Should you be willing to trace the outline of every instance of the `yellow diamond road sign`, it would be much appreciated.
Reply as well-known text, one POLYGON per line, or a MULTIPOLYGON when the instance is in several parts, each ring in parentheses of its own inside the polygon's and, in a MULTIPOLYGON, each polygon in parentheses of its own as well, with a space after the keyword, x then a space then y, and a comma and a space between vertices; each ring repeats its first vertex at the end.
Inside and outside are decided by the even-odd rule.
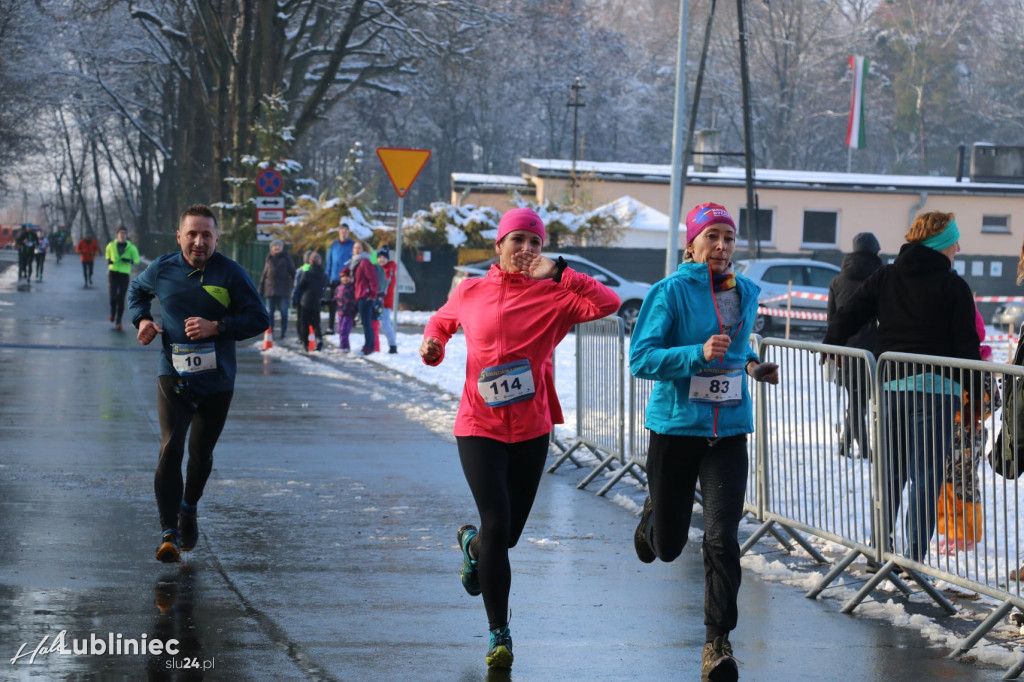
POLYGON ((384 148, 378 148, 377 153, 399 197, 404 197, 431 155, 430 150, 416 149, 384 148))

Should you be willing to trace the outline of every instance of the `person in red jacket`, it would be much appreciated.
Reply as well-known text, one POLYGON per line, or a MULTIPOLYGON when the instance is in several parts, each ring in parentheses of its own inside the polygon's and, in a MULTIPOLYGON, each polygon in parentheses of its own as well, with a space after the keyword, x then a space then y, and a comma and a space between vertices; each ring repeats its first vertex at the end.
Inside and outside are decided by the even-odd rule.
POLYGON ((362 349, 363 356, 373 354, 375 345, 374 341, 373 314, 379 289, 379 282, 375 265, 370 259, 368 249, 362 241, 356 241, 353 246, 352 255, 350 266, 353 275, 359 318, 364 331, 364 343, 362 349))
POLYGON ((384 270, 387 281, 386 291, 378 293, 382 301, 381 328, 389 344, 389 354, 397 354, 397 339, 393 322, 395 289, 397 280, 398 268, 397 263, 390 259, 390 251, 387 245, 382 245, 377 253, 377 264, 384 270))
POLYGON ((83 272, 83 277, 85 281, 83 288, 91 287, 94 267, 94 261, 100 250, 99 243, 91 232, 87 232, 83 238, 78 243, 74 251, 80 255, 83 272))
POLYGON ((464 589, 473 597, 482 593, 491 633, 486 663, 493 668, 510 668, 514 657, 508 625, 508 602, 511 580, 508 550, 516 545, 525 526, 543 471, 553 425, 564 421, 555 388, 552 357, 555 348, 574 325, 614 314, 621 304, 618 295, 591 277, 568 268, 561 257, 556 263, 540 254, 545 237, 544 221, 531 209, 520 208, 508 211, 500 221, 495 249, 499 259, 483 277, 464 280, 427 324, 419 351, 424 363, 434 367, 444 360, 446 343, 461 325, 467 346, 466 379, 454 429, 462 468, 478 508, 480 528, 467 524, 459 528, 457 536, 463 555, 461 578, 464 589))

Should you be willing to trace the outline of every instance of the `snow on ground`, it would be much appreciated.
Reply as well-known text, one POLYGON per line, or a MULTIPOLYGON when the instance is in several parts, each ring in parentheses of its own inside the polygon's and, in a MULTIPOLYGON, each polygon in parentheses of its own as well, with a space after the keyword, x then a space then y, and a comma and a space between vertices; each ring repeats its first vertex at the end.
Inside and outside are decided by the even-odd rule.
MULTIPOLYGON (((343 372, 347 363, 368 361, 433 387, 450 406, 448 410, 427 409, 411 404, 393 406, 449 440, 464 380, 466 350, 462 335, 458 334, 449 341, 444 362, 436 368, 424 365, 417 354, 422 334, 398 332, 398 354, 374 353, 366 359, 356 354, 342 354, 337 350, 338 338, 336 334, 325 336, 325 351, 314 356, 296 351, 294 344, 284 348, 280 345, 269 351, 311 373, 323 374, 328 364, 331 372, 343 372)), ((884 582, 855 610, 858 616, 885 619, 898 626, 914 628, 938 648, 952 650, 967 633, 951 630, 928 615, 930 598, 918 591, 908 602, 889 582, 884 582)), ((792 552, 783 551, 771 535, 766 534, 742 560, 744 568, 765 579, 793 586, 795 599, 816 585, 831 566, 819 567, 804 550, 798 547, 792 552)), ((562 443, 573 442, 576 420, 575 337, 570 333, 555 351, 555 380, 566 423, 556 428, 556 435, 562 443)), ((968 653, 981 662, 1006 668, 1012 666, 1024 650, 1019 647, 1013 650, 993 644, 992 639, 1005 640, 1019 634, 1015 627, 1005 624, 999 626, 968 653)), ((863 575, 846 572, 830 585, 818 598, 833 600, 837 609, 855 594, 865 581, 863 575)), ((607 498, 634 516, 639 515, 646 491, 627 477, 607 498)), ((808 539, 818 550, 834 561, 847 552, 844 547, 814 537, 808 539)), ((423 327, 432 313, 401 311, 398 324, 423 327)), ((1005 361, 1007 355, 1005 343, 993 343, 996 361, 1005 361)), ((744 535, 753 532, 759 524, 747 516, 744 535)), ((692 528, 689 535, 692 542, 700 541, 701 529, 692 528)), ((351 338, 354 348, 361 344, 361 332, 355 332, 351 338)), ((997 602, 982 596, 978 601, 989 608, 997 602)), ((936 586, 947 591, 953 587, 940 581, 936 586)), ((1006 332, 989 327, 989 333, 994 335, 1006 332)), ((971 615, 971 630, 980 618, 971 615)), ((852 517, 847 527, 856 527, 858 521, 852 517)), ((592 484, 594 491, 602 484, 599 479, 592 484)), ((529 542, 541 544, 547 541, 530 538, 529 542)), ((858 466, 859 462, 849 461, 850 466, 858 466)), ((870 468, 863 466, 865 476, 870 468)))

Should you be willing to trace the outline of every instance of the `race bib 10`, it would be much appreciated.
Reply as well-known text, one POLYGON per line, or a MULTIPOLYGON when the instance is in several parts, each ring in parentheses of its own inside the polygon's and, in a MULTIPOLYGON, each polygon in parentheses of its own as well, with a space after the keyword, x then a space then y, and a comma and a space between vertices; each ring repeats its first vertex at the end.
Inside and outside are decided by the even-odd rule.
POLYGON ((192 375, 217 369, 217 361, 214 343, 205 344, 171 344, 171 355, 172 365, 179 375, 192 375))

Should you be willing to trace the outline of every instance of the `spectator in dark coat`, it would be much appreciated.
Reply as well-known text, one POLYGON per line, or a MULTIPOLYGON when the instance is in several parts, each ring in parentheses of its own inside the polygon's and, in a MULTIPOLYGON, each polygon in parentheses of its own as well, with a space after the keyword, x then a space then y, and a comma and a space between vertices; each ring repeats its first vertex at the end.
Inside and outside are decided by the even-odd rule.
MULTIPOLYGON (((848 398, 839 446, 839 454, 849 457, 853 457, 853 440, 857 441, 861 458, 870 458, 869 439, 867 427, 867 404, 869 396, 869 377, 863 363, 848 363, 847 367, 839 367, 835 381, 848 391, 848 398)), ((882 266, 882 261, 879 255, 880 245, 875 235, 870 232, 856 234, 853 240, 853 252, 844 257, 841 266, 841 273, 830 282, 826 316, 831 321, 836 313, 853 295, 870 274, 882 266)), ((866 323, 846 342, 845 346, 874 352, 877 336, 877 320, 873 318, 866 323)))
POLYGON ((325 290, 329 285, 329 281, 322 266, 322 259, 319 253, 314 252, 310 257, 310 267, 301 274, 297 286, 297 293, 301 308, 301 315, 300 324, 303 331, 307 333, 311 326, 315 334, 316 350, 321 350, 323 337, 321 326, 321 300, 325 290))
POLYGON ((288 312, 292 286, 296 271, 291 256, 285 251, 283 242, 279 240, 273 240, 258 285, 258 289, 265 302, 270 318, 272 329, 275 311, 280 312, 281 322, 280 338, 284 339, 287 329, 288 312))

